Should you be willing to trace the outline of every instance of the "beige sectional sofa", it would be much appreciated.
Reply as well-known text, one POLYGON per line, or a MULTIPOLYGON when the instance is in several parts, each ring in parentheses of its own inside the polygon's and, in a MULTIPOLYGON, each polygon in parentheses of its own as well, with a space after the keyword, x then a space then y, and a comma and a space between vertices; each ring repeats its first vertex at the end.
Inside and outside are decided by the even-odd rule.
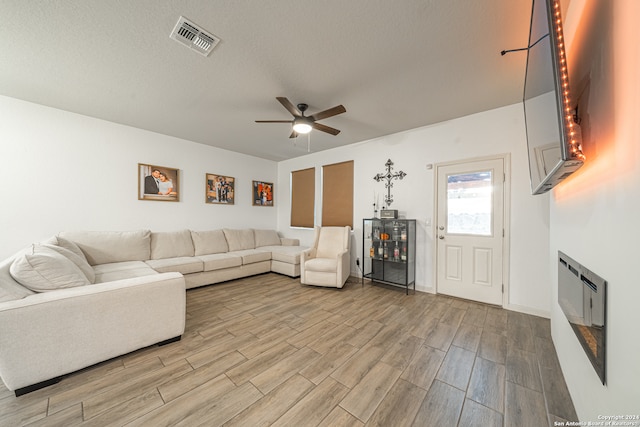
POLYGON ((54 382, 62 376, 102 361, 151 345, 180 339, 185 327, 185 289, 216 283, 271 271, 295 277, 300 276, 300 253, 307 248, 299 246, 298 240, 280 238, 275 230, 223 229, 204 231, 152 232, 148 230, 117 232, 92 232, 82 231, 62 232, 47 241, 35 244, 0 263, 0 376, 7 387, 18 395, 54 382))

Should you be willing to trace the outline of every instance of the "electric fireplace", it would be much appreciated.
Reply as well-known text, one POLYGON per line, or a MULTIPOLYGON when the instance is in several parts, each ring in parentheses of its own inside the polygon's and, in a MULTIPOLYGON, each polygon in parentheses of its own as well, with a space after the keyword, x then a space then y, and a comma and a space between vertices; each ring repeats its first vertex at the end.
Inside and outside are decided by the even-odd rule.
POLYGON ((559 304, 590 361, 603 384, 605 384, 606 360, 606 304, 607 282, 602 278, 580 264, 562 252, 558 251, 558 298, 559 304))

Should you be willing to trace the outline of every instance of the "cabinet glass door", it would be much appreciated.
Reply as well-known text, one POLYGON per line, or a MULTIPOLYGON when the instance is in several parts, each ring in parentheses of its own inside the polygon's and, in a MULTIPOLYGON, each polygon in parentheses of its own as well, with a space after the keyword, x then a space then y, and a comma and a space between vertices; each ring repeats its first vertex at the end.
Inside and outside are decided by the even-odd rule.
POLYGON ((384 260, 384 249, 383 238, 385 234, 384 228, 384 224, 381 220, 375 219, 365 221, 365 237, 370 236, 365 247, 369 249, 368 257, 365 257, 365 268, 364 273, 370 273, 370 278, 381 280, 383 279, 384 266, 382 261, 384 260))
POLYGON ((403 263, 402 257, 402 253, 406 253, 407 249, 406 234, 406 222, 395 220, 385 222, 385 230, 383 244, 383 252, 385 264, 383 279, 385 281, 401 284, 406 284, 406 259, 403 263), (404 241, 402 240, 403 232, 405 237, 404 241))

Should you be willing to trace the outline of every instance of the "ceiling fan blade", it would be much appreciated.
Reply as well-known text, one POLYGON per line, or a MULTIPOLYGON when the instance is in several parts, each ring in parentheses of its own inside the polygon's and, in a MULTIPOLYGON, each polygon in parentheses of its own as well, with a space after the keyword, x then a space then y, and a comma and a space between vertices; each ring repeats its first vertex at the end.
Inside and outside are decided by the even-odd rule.
POLYGON ((340 134, 340 130, 330 127, 316 122, 312 124, 312 128, 334 135, 334 136, 340 134))
POLYGON ((298 133, 296 131, 292 131, 292 132, 289 138, 296 138, 298 137, 298 133))
POLYGON ((259 123, 292 123, 292 120, 257 120, 254 122, 259 123))
POLYGON ((298 117, 302 116, 302 114, 299 109, 295 106, 285 97, 276 97, 276 98, 294 117, 298 117))
POLYGON ((315 121, 315 120, 319 120, 334 116, 340 114, 345 113, 346 111, 345 107, 343 105, 339 105, 334 107, 317 113, 310 116, 309 117, 315 121))

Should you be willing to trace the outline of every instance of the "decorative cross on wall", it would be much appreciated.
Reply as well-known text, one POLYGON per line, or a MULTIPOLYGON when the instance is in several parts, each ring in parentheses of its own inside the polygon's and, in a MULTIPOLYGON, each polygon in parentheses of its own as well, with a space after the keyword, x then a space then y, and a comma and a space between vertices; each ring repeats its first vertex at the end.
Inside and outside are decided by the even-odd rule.
POLYGON ((387 194, 385 197, 384 202, 388 208, 393 201, 393 197, 391 194, 391 187, 393 187, 393 183, 391 181, 394 179, 398 179, 402 180, 407 174, 402 171, 392 173, 392 166, 394 163, 390 159, 384 164, 387 168, 387 172, 384 174, 378 173, 373 179, 379 182, 383 179, 387 181, 385 184, 385 188, 387 188, 387 194))

